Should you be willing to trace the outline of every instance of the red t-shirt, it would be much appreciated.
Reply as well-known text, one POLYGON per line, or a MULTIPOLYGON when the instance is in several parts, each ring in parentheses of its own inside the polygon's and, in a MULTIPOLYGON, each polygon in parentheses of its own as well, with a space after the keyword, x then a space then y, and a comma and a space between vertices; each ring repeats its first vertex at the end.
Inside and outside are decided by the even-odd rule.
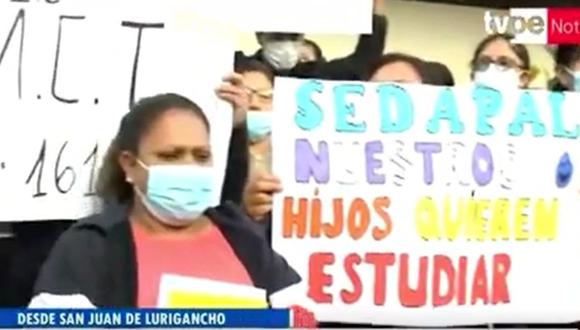
POLYGON ((132 228, 136 249, 138 281, 138 307, 145 308, 157 307, 160 280, 162 274, 172 274, 245 285, 254 286, 247 271, 217 227, 213 224, 202 232, 192 237, 178 238, 149 233, 136 224, 132 224, 132 228))

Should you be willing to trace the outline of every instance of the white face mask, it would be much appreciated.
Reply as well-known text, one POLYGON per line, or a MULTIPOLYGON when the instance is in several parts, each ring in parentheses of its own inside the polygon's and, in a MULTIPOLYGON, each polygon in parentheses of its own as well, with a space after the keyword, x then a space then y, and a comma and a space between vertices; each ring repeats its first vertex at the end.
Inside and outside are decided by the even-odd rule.
POLYGON ((566 67, 566 71, 571 75, 572 79, 572 86, 573 91, 580 91, 580 71, 574 71, 567 68, 566 67))
POLYGON ((519 88, 520 81, 518 72, 514 69, 508 69, 502 68, 495 64, 490 64, 488 68, 484 71, 476 71, 474 75, 474 82, 479 85, 483 85, 489 87, 500 90, 509 89, 515 89, 519 88))
POLYGON ((298 63, 299 57, 299 43, 296 41, 289 40, 285 41, 269 41, 264 43, 262 47, 262 53, 265 59, 269 63, 277 70, 287 70, 291 69, 298 63))

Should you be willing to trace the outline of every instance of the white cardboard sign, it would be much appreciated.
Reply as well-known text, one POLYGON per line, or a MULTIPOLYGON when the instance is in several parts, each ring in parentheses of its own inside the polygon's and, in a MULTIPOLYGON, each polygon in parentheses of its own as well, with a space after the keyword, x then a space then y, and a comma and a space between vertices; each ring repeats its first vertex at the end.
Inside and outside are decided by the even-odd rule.
MULTIPOLYGON (((234 49, 232 36, 209 18, 198 24, 188 21, 189 17, 203 17, 203 13, 192 15, 167 6, 167 2, 159 0, 135 3, 131 7, 124 2, 88 1, 4 1, 0 3, 0 117, 0 199, 5 201, 0 211, 0 221, 75 219, 94 212, 94 183, 101 159, 118 128, 121 118, 128 110, 131 101, 161 93, 174 92, 190 98, 204 109, 212 126, 212 141, 219 187, 223 176, 231 126, 231 107, 216 98, 214 90, 221 82, 222 77, 232 71, 234 49)), ((216 204, 220 196, 217 188, 215 199, 216 204)))
POLYGON ((373 0, 294 0, 290 1, 284 0, 195 0, 168 0, 168 6, 182 6, 196 9, 192 12, 204 12, 214 18, 230 25, 234 28, 248 32, 260 31, 265 32, 286 32, 336 34, 370 34, 372 29, 373 0))

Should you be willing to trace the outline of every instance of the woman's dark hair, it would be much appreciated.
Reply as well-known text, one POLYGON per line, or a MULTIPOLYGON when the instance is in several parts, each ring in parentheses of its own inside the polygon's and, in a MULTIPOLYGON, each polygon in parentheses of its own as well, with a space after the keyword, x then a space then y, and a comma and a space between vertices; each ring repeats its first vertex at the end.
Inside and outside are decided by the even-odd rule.
POLYGON ((554 55, 554 59, 556 64, 566 67, 571 67, 575 61, 576 62, 580 60, 580 45, 559 45, 554 55))
POLYGON ((249 72, 259 72, 265 75, 272 84, 274 83, 274 73, 270 67, 262 62, 255 60, 251 59, 249 60, 243 60, 236 63, 235 68, 235 72, 241 74, 249 72))
POLYGON ((428 76, 426 70, 426 65, 424 61, 417 57, 410 55, 402 53, 390 53, 384 55, 377 61, 371 65, 369 73, 367 79, 368 80, 380 69, 384 66, 388 65, 393 63, 400 62, 406 63, 410 65, 414 68, 421 78, 422 82, 426 82, 428 80, 428 76))
POLYGON ((302 39, 304 35, 300 33, 289 33, 267 32, 256 32, 255 35, 258 42, 260 45, 265 39, 272 40, 282 41, 285 40, 297 40, 302 39))
POLYGON ((492 34, 480 41, 475 50, 472 58, 470 64, 472 68, 475 66, 476 62, 481 54, 488 45, 495 41, 499 40, 503 40, 509 43, 511 49, 516 55, 522 63, 522 67, 526 70, 530 70, 531 66, 531 62, 529 54, 527 47, 521 44, 514 44, 510 42, 514 37, 508 34, 492 34))
POLYGON ((133 188, 131 184, 126 181, 125 173, 118 162, 119 155, 124 151, 128 151, 136 155, 138 151, 139 142, 143 136, 157 119, 167 111, 175 108, 189 111, 201 119, 209 133, 210 127, 207 118, 200 107, 190 100, 180 95, 168 93, 146 98, 140 100, 131 107, 130 111, 122 118, 118 132, 110 145, 98 176, 97 189, 98 195, 106 201, 110 201, 114 200, 120 203, 128 203, 133 197, 133 188))
POLYGON ((319 45, 315 42, 309 39, 304 39, 303 42, 304 44, 312 49, 316 58, 316 61, 323 60, 323 55, 322 50, 319 45))
POLYGON ((451 72, 447 66, 441 63, 437 62, 425 62, 425 69, 427 76, 427 80, 422 83, 433 85, 440 86, 453 86, 455 85, 453 76, 451 72))

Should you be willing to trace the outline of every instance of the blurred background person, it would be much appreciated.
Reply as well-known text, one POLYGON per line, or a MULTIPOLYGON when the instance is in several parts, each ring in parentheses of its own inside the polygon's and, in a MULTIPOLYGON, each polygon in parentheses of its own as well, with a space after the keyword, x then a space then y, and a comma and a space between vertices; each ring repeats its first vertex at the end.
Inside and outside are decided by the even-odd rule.
POLYGON ((494 34, 485 38, 477 45, 470 63, 471 71, 471 78, 475 83, 498 89, 515 88, 528 88, 530 81, 530 76, 531 62, 528 50, 524 45, 511 43, 512 36, 503 34, 494 34))
POLYGON ((388 24, 381 5, 382 0, 375 0, 374 4, 372 24, 372 33, 368 35, 361 35, 353 53, 345 57, 327 61, 323 58, 321 49, 312 41, 304 41, 304 34, 288 33, 267 33, 259 32, 255 35, 261 48, 253 55, 247 56, 241 52, 236 52, 236 62, 251 59, 261 61, 269 66, 276 76, 284 76, 304 78, 314 78, 334 80, 360 80, 368 72, 369 64, 375 61, 382 55, 384 50, 388 24), (319 55, 316 55, 317 51, 310 53, 308 49, 313 47, 319 50, 319 55))
POLYGON ((245 60, 236 65, 236 72, 242 75, 243 85, 249 96, 249 105, 246 117, 246 124, 250 141, 249 150, 251 159, 250 174, 243 197, 243 206, 245 211, 258 225, 258 230, 271 243, 271 212, 274 193, 281 191, 281 185, 279 179, 271 173, 271 157, 272 151, 271 140, 274 76, 269 66, 255 60, 245 60))
POLYGON ((371 66, 369 81, 374 82, 388 82, 421 84, 429 80, 427 72, 426 63, 418 57, 411 55, 400 53, 390 53, 383 56, 371 66))
POLYGON ((310 63, 325 62, 326 60, 323 55, 322 50, 319 45, 315 42, 309 39, 304 39, 299 47, 299 63, 310 63))
POLYGON ((246 114, 246 125, 248 133, 250 145, 250 154, 253 165, 262 167, 267 171, 269 171, 271 161, 270 154, 270 137, 272 126, 272 116, 274 75, 268 66, 256 60, 243 61, 236 67, 236 72, 241 74, 244 89, 249 94, 249 105, 246 114))
POLYGON ((425 69, 427 77, 426 81, 423 83, 427 84, 439 86, 446 86, 450 87, 455 85, 455 83, 453 75, 449 68, 444 64, 439 62, 425 62, 425 69))
POLYGON ((550 82, 549 89, 555 91, 580 91, 580 45, 559 45, 555 51, 554 57, 555 63, 555 78, 550 82))

